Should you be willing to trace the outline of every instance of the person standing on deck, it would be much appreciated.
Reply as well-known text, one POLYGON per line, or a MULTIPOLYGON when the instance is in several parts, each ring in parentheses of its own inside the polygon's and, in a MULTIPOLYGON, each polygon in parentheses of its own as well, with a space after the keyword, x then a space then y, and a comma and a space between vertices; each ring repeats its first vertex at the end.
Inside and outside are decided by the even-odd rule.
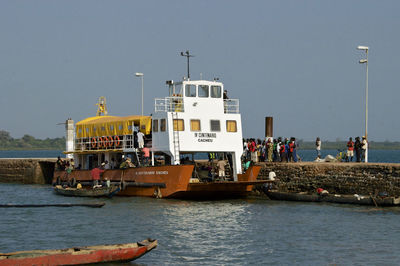
POLYGON ((143 149, 144 147, 144 139, 145 139, 144 135, 140 130, 138 133, 137 131, 138 143, 139 149, 143 149))
POLYGON ((149 164, 150 153, 150 149, 148 147, 144 147, 142 151, 143 151, 143 155, 144 157, 143 162, 144 166, 148 166, 149 164))
POLYGON ((101 167, 98 167, 91 170, 91 175, 93 183, 93 187, 98 186, 99 184, 100 178, 100 174, 104 172, 103 166, 104 168, 105 164, 104 161, 101 165, 101 167))
POLYGON ((137 152, 139 147, 138 138, 138 134, 135 130, 133 136, 133 146, 136 152, 137 152))
POLYGON ((223 99, 229 99, 227 92, 227 90, 224 90, 223 97, 223 99))
POLYGON ((352 137, 350 137, 348 142, 347 143, 347 158, 346 160, 347 162, 352 161, 354 154, 354 142, 352 141, 352 137))
POLYGON ((318 137, 317 136, 316 141, 315 146, 316 144, 317 159, 320 159, 321 157, 321 143, 322 145, 320 138, 318 137))
POLYGON ((224 178, 225 176, 225 171, 226 161, 221 157, 220 156, 218 163, 217 162, 218 172, 220 174, 218 174, 220 178, 224 178))

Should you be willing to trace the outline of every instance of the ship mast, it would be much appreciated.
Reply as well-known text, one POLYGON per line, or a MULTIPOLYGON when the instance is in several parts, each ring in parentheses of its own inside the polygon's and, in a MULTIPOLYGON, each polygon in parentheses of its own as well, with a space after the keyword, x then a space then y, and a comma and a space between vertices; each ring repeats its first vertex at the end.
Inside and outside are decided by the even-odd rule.
POLYGON ((181 52, 181 56, 183 56, 187 57, 187 70, 188 80, 190 80, 190 76, 189 65, 189 59, 190 57, 194 57, 194 55, 191 55, 188 49, 186 52, 181 52))

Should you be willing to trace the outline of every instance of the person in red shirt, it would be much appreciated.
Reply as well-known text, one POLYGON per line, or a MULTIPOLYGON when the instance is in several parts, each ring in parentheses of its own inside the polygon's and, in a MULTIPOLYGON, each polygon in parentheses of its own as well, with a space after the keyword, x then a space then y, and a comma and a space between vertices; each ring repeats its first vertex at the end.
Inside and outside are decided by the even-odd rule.
POLYGON ((350 137, 348 142, 347 143, 347 157, 346 161, 349 162, 349 157, 351 162, 352 161, 354 154, 354 142, 352 141, 352 137, 350 137))
POLYGON ((144 158, 144 161, 143 162, 146 167, 149 163, 150 154, 150 150, 149 148, 145 146, 142 150, 144 158))
POLYGON ((255 143, 254 139, 251 139, 249 143, 249 144, 248 148, 251 154, 251 159, 253 162, 257 162, 256 144, 255 143))
POLYGON ((104 168, 105 163, 102 163, 101 167, 98 167, 91 170, 91 175, 93 183, 93 187, 98 186, 99 184, 100 178, 100 174, 104 172, 103 166, 104 168))

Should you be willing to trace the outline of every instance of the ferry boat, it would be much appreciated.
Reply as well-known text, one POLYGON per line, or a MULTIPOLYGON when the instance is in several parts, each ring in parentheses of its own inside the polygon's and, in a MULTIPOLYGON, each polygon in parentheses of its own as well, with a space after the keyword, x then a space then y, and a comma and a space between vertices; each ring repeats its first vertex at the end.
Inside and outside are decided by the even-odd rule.
POLYGON ((122 185, 122 190, 116 195, 179 198, 201 198, 242 197, 251 192, 253 185, 269 181, 256 180, 261 167, 256 165, 249 167, 245 172, 242 168, 241 158, 243 151, 242 127, 238 99, 229 99, 224 96, 224 86, 222 82, 216 81, 183 79, 181 82, 167 81, 168 96, 155 99, 153 116, 134 116, 120 117, 108 115, 105 96, 99 98, 97 115, 78 122, 68 119, 66 123, 67 147, 66 153, 68 158, 74 159, 75 167, 79 165, 79 170, 73 170, 70 174, 56 169, 54 173, 53 185, 68 181, 86 186, 91 185, 91 170, 107 160, 113 166, 118 165, 128 158, 136 167, 104 170, 102 178, 122 185), (149 163, 145 164, 140 151, 135 145, 135 138, 139 131, 145 136, 145 146, 151 149, 149 163), (227 160, 228 164, 225 177, 213 177, 211 169, 219 159, 227 160), (211 162, 204 161, 202 165, 195 160, 201 154, 211 154, 211 162))

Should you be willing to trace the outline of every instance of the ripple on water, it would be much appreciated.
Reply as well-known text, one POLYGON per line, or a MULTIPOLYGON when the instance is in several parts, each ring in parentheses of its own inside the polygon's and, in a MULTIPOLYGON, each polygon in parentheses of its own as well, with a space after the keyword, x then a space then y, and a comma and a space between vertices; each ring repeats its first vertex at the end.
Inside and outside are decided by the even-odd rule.
POLYGON ((60 248, 108 243, 122 243, 138 241, 150 237, 158 239, 159 245, 155 250, 141 258, 136 262, 152 265, 187 265, 210 264, 215 265, 274 264, 314 265, 340 264, 383 264, 394 265, 400 261, 400 230, 398 221, 400 212, 398 208, 379 209, 367 207, 326 204, 300 203, 268 201, 263 199, 212 201, 189 201, 143 198, 116 197, 112 199, 99 199, 67 198, 53 194, 50 186, 42 186, 0 184, 0 203, 76 203, 105 201, 106 205, 102 208, 4 208, 0 217, 0 252, 35 249, 60 248))

